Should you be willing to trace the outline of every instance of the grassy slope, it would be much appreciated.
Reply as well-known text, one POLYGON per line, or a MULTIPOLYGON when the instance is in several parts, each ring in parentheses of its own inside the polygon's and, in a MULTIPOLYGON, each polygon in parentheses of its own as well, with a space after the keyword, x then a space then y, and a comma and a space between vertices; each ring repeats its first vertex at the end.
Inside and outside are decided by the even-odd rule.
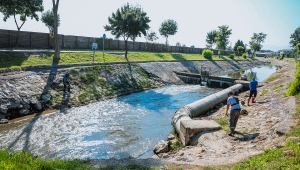
MULTIPOLYGON (((14 68, 18 68, 26 66, 49 65, 53 64, 52 63, 53 54, 47 53, 34 54, 24 53, 0 53, 0 69, 14 68)), ((198 54, 191 54, 169 53, 130 53, 128 57, 130 61, 153 61, 174 60, 172 61, 179 60, 207 60, 202 55, 198 54)), ((92 63, 93 53, 70 53, 64 52, 66 53, 61 53, 61 59, 58 64, 64 64, 87 63, 92 63)), ((108 54, 104 53, 104 58, 101 52, 97 52, 95 55, 95 63, 110 62, 126 62, 124 55, 108 54)), ((232 60, 226 56, 221 56, 221 59, 217 56, 213 56, 213 60, 232 60)), ((241 57, 236 57, 235 60, 246 60, 241 57)))

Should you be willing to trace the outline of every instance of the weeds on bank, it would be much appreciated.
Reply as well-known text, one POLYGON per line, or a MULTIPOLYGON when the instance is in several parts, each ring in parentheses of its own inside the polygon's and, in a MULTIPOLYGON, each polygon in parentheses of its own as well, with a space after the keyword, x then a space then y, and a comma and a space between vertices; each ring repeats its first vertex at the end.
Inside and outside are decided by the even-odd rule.
POLYGON ((228 124, 229 120, 230 119, 226 116, 219 118, 215 120, 221 127, 224 131, 229 132, 230 132, 230 129, 228 124))
POLYGON ((177 140, 171 144, 170 147, 170 152, 182 150, 181 149, 185 147, 177 140))
POLYGON ((263 90, 260 94, 260 96, 264 96, 267 92, 268 93, 269 90, 267 89, 265 90, 263 90))
POLYGON ((280 78, 281 75, 279 74, 272 76, 266 79, 264 82, 267 83, 277 80, 279 78, 280 78))
POLYGON ((271 90, 273 90, 273 91, 278 93, 279 92, 283 89, 281 88, 285 85, 277 85, 279 86, 272 87, 271 90))

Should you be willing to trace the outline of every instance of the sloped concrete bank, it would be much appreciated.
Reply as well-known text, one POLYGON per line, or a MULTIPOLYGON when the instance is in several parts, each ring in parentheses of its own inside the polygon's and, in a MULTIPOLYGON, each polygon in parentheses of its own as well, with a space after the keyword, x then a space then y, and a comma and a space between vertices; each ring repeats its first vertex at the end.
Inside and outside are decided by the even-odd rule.
POLYGON ((169 62, 155 62, 139 63, 135 63, 149 73, 151 73, 158 76, 163 81, 175 84, 181 84, 183 83, 177 76, 174 72, 174 71, 181 72, 186 72, 199 74, 201 73, 201 69, 204 70, 208 71, 211 75, 234 71, 243 69, 247 69, 270 63, 269 61, 255 60, 244 60, 238 61, 235 60, 231 61, 191 61, 169 62))
POLYGON ((92 67, 71 67, 63 68, 63 66, 57 67, 45 67, 33 68, 29 71, 8 72, 0 74, 0 119, 5 117, 14 118, 49 109, 55 109, 63 111, 68 108, 75 106, 85 105, 89 103, 131 93, 153 88, 159 87, 167 83, 182 84, 181 80, 172 71, 180 71, 185 72, 200 73, 201 69, 209 70, 213 74, 228 71, 243 69, 265 64, 265 62, 254 60, 248 61, 192 61, 170 62, 156 62, 132 63, 133 76, 133 80, 130 75, 127 64, 123 63, 112 64, 104 66, 96 66, 94 71, 92 67), (71 95, 64 96, 62 92, 62 75, 67 72, 71 72, 71 86, 72 84, 71 95))

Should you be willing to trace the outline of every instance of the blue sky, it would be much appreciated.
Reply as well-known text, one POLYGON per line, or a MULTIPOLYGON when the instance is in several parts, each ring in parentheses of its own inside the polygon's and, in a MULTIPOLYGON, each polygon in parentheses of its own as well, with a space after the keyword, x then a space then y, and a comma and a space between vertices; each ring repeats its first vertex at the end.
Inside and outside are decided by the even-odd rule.
MULTIPOLYGON (((61 16, 61 25, 59 28, 59 34, 99 37, 106 33, 107 37, 114 38, 109 32, 105 32, 103 26, 108 23, 107 19, 110 15, 127 2, 134 5, 139 4, 149 16, 151 20, 150 26, 152 30, 158 33, 159 26, 165 19, 173 19, 177 21, 178 25, 178 33, 169 38, 169 44, 174 45, 179 42, 188 46, 195 45, 195 47, 205 47, 206 33, 214 29, 221 25, 228 25, 232 30, 232 34, 229 39, 232 45, 240 38, 244 43, 248 44, 250 39, 254 32, 262 32, 268 34, 263 49, 278 50, 284 48, 289 48, 289 44, 290 36, 296 28, 300 26, 299 18, 300 14, 300 0, 187 0, 183 1, 175 0, 115 0, 104 1, 96 0, 60 0, 59 12, 61 16)), ((47 28, 41 21, 37 22, 29 19, 25 24, 21 30, 25 31, 44 32, 48 32, 47 28)), ((13 18, 8 19, 6 23, 2 19, 4 15, 0 14, 0 29, 6 29, 17 30, 13 18)), ((52 8, 52 0, 44 0, 45 11, 52 8)), ((161 36, 157 42, 164 43, 165 39, 161 36)), ((145 41, 144 37, 137 39, 137 41, 145 41)))

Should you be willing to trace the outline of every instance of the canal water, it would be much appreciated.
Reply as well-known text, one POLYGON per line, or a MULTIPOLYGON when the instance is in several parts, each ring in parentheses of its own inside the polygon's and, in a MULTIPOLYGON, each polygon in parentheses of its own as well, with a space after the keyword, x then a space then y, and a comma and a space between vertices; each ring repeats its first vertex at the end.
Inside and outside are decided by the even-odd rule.
MULTIPOLYGON (((0 147, 17 150, 28 150, 34 154, 47 158, 56 158, 71 159, 75 158, 82 159, 88 158, 92 159, 125 158, 131 157, 138 158, 148 158, 152 156, 154 146, 161 140, 166 140, 167 136, 172 132, 171 119, 176 110, 186 105, 209 95, 217 92, 222 89, 211 89, 203 86, 195 85, 169 85, 163 87, 112 99, 91 104, 77 108, 73 108, 63 113, 59 112, 45 115, 39 115, 32 119, 24 120, 0 127, 0 147), (3 128, 4 126, 10 128, 3 128)), ((244 71, 246 72, 256 72, 259 81, 261 81, 277 70, 275 66, 263 66, 244 71)), ((240 73, 229 74, 225 76, 232 77, 230 76, 240 73)))
POLYGON ((275 72, 281 68, 280 66, 268 65, 263 65, 265 66, 261 66, 248 69, 237 71, 231 72, 224 75, 218 76, 221 77, 232 78, 236 79, 240 79, 242 76, 247 78, 247 80, 252 80, 253 77, 257 79, 255 80, 258 80, 258 82, 261 82, 268 78, 271 74, 275 72))
POLYGON ((7 131, 0 132, 0 142, 3 147, 11 149, 20 150, 24 149, 29 150, 33 153, 48 158, 58 157, 59 158, 78 158, 82 159, 87 158, 107 159, 112 157, 117 158, 126 158, 131 157, 142 158, 151 157, 153 154, 153 147, 161 140, 166 140, 167 136, 172 132, 171 120, 173 115, 177 109, 185 105, 193 102, 221 90, 219 89, 210 89, 206 87, 197 85, 190 86, 188 85, 169 85, 163 87, 129 95, 105 101, 102 101, 78 108, 74 108, 64 113, 56 113, 39 116, 32 120, 25 120, 17 123, 14 128, 7 131))

